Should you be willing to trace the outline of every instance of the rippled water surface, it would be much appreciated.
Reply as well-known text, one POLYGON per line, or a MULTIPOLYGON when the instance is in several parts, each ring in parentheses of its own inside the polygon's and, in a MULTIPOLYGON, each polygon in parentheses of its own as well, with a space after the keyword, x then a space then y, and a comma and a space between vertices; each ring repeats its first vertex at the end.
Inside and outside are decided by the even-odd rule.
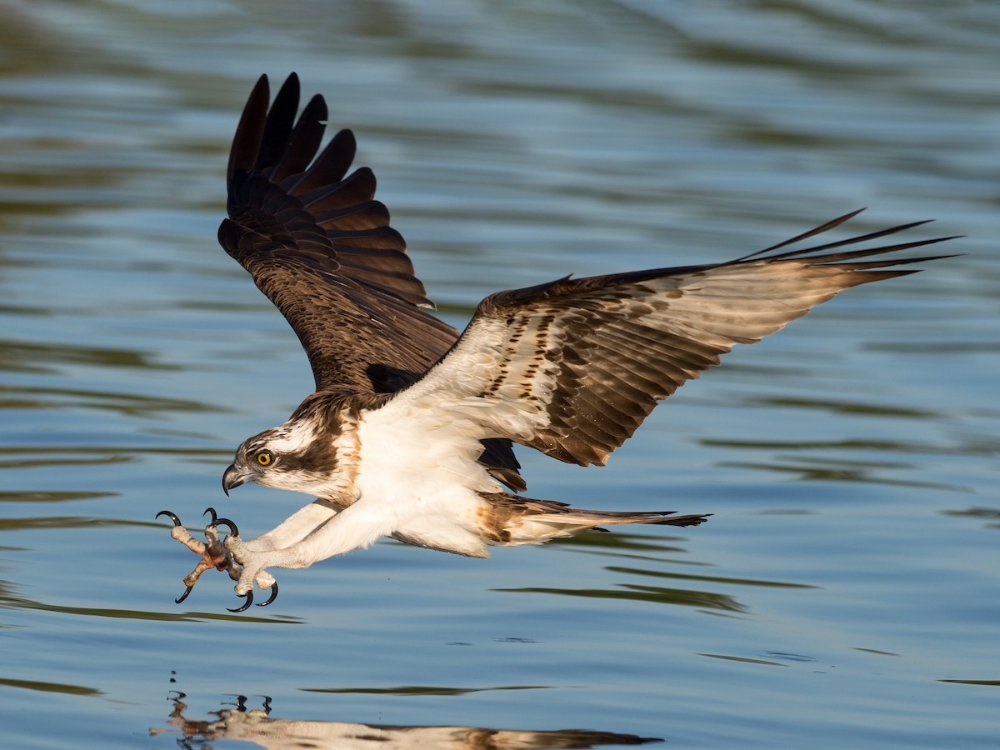
POLYGON ((0 2, 0 718, 6 747, 328 746, 583 747, 661 738, 680 746, 989 746, 1000 740, 1000 401, 1000 76, 1000 5, 983 2, 474 2, 32 2, 0 2), (701 528, 590 535, 548 547, 499 550, 491 561, 465 559, 387 543, 301 571, 278 571, 283 593, 274 606, 235 616, 231 581, 209 575, 182 606, 172 603, 194 561, 153 515, 168 507, 192 525, 210 504, 256 536, 287 516, 303 498, 253 486, 223 497, 218 478, 242 438, 282 421, 312 385, 307 363, 287 325, 216 243, 228 142, 249 89, 263 71, 279 81, 292 70, 330 101, 332 123, 353 128, 427 288, 448 321, 461 326, 484 294, 559 276, 726 259, 774 243, 863 205, 858 231, 935 217, 914 236, 966 234, 948 246, 963 254, 916 275, 852 291, 677 393, 603 469, 580 469, 520 451, 532 495, 606 509, 663 508, 716 514, 701 528))

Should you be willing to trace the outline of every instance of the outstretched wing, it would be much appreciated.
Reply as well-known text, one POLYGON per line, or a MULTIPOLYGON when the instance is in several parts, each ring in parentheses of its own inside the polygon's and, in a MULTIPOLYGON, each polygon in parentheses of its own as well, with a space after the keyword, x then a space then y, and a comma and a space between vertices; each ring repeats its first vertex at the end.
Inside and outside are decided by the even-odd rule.
POLYGON ((347 175, 356 152, 353 133, 342 129, 316 157, 326 127, 327 107, 323 98, 315 95, 295 122, 299 99, 299 79, 293 72, 285 82, 268 112, 269 87, 267 76, 260 77, 247 102, 232 145, 228 169, 228 215, 219 228, 219 244, 249 272, 257 285, 287 319, 308 355, 318 390, 344 384, 365 392, 390 392, 415 379, 445 352, 457 338, 456 330, 418 308, 433 306, 415 275, 402 236, 389 226, 389 212, 374 196, 376 183, 372 170, 363 167, 347 175))
POLYGON ((915 272, 888 268, 935 258, 893 258, 883 254, 951 239, 939 238, 851 251, 841 248, 918 226, 910 224, 806 249, 778 252, 781 248, 837 226, 859 212, 855 212, 766 250, 723 264, 649 270, 573 280, 569 277, 534 287, 498 293, 484 299, 456 347, 419 382, 395 396, 385 407, 405 415, 435 413, 438 420, 467 424, 470 437, 505 437, 564 461, 580 464, 602 464, 637 428, 658 402, 720 360, 735 344, 754 344, 846 288, 915 272))
MULTIPOLYGON (((246 104, 231 149, 227 174, 229 218, 222 221, 218 235, 221 246, 250 273, 255 283, 285 316, 307 353, 317 390, 346 385, 360 392, 390 393, 414 382, 453 345, 458 336, 455 329, 419 308, 434 308, 415 274, 402 236, 389 226, 389 211, 375 197, 376 180, 371 170, 363 167, 347 175, 355 154, 355 138, 348 129, 338 132, 317 157, 328 114, 323 96, 314 96, 295 121, 300 93, 299 77, 293 72, 286 80, 268 111, 269 87, 267 76, 260 77, 246 104)), ((495 476, 516 491, 526 487, 508 441, 486 439, 480 460, 495 476)))

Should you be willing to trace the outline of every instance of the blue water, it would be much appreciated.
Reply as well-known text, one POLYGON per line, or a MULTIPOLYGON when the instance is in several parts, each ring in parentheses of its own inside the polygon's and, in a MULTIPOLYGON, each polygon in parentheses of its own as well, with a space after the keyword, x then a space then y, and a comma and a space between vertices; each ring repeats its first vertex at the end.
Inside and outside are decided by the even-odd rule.
POLYGON ((0 5, 0 722, 5 747, 279 747, 309 740, 315 746, 582 747, 660 737, 680 747, 984 747, 1000 742, 1000 402, 1000 149, 999 6, 986 3, 714 3, 128 2, 35 2, 0 5), (207 505, 237 520, 247 537, 270 529, 306 499, 253 486, 223 497, 218 478, 243 438, 283 420, 313 384, 303 353, 282 319, 215 242, 229 140, 246 96, 260 72, 279 80, 292 70, 330 102, 333 125, 353 128, 425 284, 446 320, 461 327, 484 294, 557 277, 726 259, 772 244, 863 205, 858 231, 934 217, 916 236, 964 234, 948 246, 962 255, 905 278, 848 292, 759 346, 744 348, 664 404, 603 470, 565 466, 524 449, 519 454, 533 495, 603 509, 662 508, 716 514, 704 527, 595 534, 539 548, 501 549, 485 562, 386 543, 300 571, 278 571, 282 594, 272 607, 235 615, 231 581, 208 575, 182 606, 172 603, 195 561, 152 516, 168 507, 194 527, 207 505), (610 734, 551 735, 565 728, 610 734))

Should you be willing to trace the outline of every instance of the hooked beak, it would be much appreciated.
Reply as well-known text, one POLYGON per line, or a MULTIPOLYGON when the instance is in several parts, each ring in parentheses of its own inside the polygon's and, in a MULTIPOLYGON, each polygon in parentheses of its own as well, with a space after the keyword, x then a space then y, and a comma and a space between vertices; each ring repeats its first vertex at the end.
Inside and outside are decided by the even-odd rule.
POLYGON ((232 463, 225 471, 222 480, 223 489, 226 495, 229 496, 229 490, 233 489, 243 484, 248 481, 252 481, 254 475, 253 471, 242 467, 238 467, 232 463))

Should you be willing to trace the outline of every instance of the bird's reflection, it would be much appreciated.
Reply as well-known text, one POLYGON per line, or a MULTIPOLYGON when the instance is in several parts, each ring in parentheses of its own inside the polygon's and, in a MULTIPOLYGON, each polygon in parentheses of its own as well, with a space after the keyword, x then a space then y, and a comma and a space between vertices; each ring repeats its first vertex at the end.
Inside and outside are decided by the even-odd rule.
POLYGON ((635 745, 663 741, 658 738, 648 738, 635 735, 585 730, 565 730, 541 731, 453 726, 409 726, 373 725, 331 721, 310 721, 283 719, 273 716, 270 698, 263 697, 259 708, 248 708, 246 696, 237 696, 235 703, 210 714, 215 720, 194 720, 186 717, 185 694, 177 692, 173 700, 174 707, 167 722, 170 727, 150 729, 150 735, 178 734, 177 743, 182 748, 210 748, 213 741, 240 740, 271 750, 342 748, 381 750, 400 750, 418 747, 422 750, 529 750, 535 748, 589 748, 598 746, 635 745))

